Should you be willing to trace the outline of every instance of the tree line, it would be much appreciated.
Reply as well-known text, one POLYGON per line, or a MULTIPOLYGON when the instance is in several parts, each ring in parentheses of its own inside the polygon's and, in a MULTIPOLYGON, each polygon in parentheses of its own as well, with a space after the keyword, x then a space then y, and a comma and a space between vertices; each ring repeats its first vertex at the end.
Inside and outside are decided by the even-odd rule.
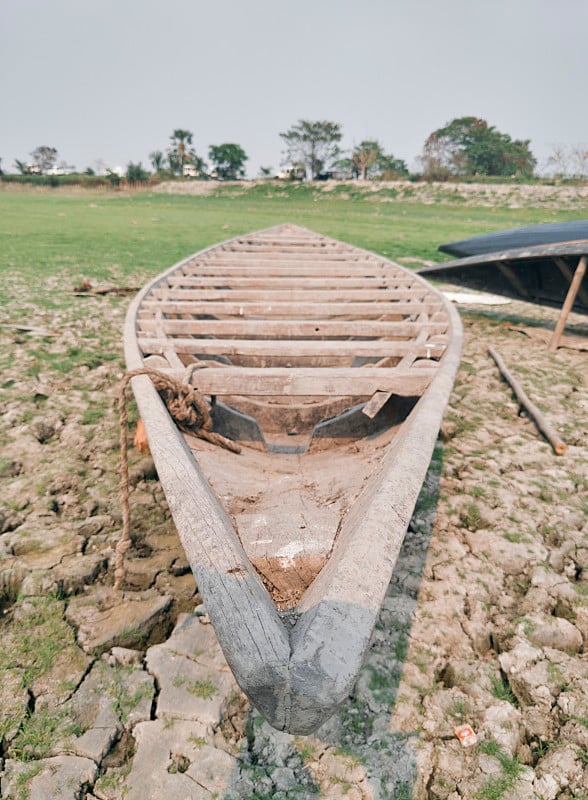
MULTIPOLYGON (((447 180, 455 178, 476 177, 531 178, 538 163, 530 148, 530 140, 519 140, 499 131, 482 118, 467 116, 454 119, 428 136, 418 160, 421 169, 417 176, 427 180, 447 180)), ((288 167, 277 175, 282 178, 317 180, 333 177, 362 179, 394 179, 409 176, 406 162, 386 152, 378 139, 363 140, 348 150, 341 149, 343 134, 341 125, 333 121, 301 119, 279 135, 283 144, 283 163, 288 167)), ((229 143, 209 146, 207 162, 193 147, 194 134, 190 130, 178 128, 172 132, 167 150, 154 150, 149 155, 153 174, 139 162, 127 164, 125 173, 106 171, 106 176, 114 184, 125 178, 130 183, 145 183, 154 175, 159 180, 177 177, 226 180, 237 180, 245 177, 247 154, 239 144, 229 143)), ((57 168, 58 152, 55 147, 39 146, 31 153, 32 163, 15 160, 15 167, 23 174, 52 175, 72 171, 63 161, 57 168)), ((563 167, 569 165, 571 159, 565 159, 565 148, 556 148, 548 163, 563 176, 563 167)), ((574 154, 578 178, 588 174, 588 153, 577 147, 574 154)), ((260 177, 272 177, 272 167, 260 167, 260 177)), ((89 168, 84 173, 92 176, 95 171, 89 168)))

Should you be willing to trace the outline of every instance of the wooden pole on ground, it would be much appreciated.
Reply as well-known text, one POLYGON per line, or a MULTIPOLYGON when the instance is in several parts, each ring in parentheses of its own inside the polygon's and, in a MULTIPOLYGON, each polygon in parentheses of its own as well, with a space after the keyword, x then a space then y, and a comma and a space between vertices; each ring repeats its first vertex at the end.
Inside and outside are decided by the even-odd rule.
POLYGON ((574 303, 582 282, 585 273, 588 260, 588 256, 584 255, 580 260, 576 268, 573 278, 571 282, 556 325, 552 338, 548 347, 549 351, 554 352, 557 350, 569 313, 574 303))
POLYGON ((550 427, 539 410, 530 400, 516 379, 509 370, 501 357, 491 346, 488 350, 490 355, 496 363, 503 377, 511 387, 520 405, 520 408, 525 410, 529 417, 551 445, 554 451, 558 455, 562 455, 567 451, 567 446, 550 427))

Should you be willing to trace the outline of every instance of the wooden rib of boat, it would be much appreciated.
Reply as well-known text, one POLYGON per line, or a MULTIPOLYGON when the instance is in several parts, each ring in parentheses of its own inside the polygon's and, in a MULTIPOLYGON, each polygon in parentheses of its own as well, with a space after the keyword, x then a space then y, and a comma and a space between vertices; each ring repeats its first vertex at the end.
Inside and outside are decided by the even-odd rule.
POLYGON ((240 455, 179 432, 148 375, 135 376, 132 384, 152 453, 183 546, 229 666, 249 699, 274 728, 304 735, 328 718, 353 687, 428 465, 459 362, 462 336, 459 315, 445 298, 420 277, 382 257, 288 223, 219 244, 187 258, 149 283, 130 305, 124 332, 128 370, 150 367, 190 382, 213 401, 214 430, 240 442, 240 455))
MULTIPOLYGON (((420 269, 418 273, 428 279, 435 279, 538 304, 561 307, 568 296, 579 267, 588 255, 588 239, 552 244, 542 244, 479 254, 420 269)), ((588 313, 588 290, 586 278, 580 278, 572 299, 573 310, 579 313, 588 313)))

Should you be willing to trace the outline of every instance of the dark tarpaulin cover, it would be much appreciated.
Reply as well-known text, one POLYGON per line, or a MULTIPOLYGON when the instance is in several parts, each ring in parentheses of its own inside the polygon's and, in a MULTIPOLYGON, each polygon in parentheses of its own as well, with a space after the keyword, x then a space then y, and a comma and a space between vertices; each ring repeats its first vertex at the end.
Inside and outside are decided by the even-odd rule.
POLYGON ((461 258, 517 248, 522 248, 545 244, 560 243, 579 240, 588 239, 588 219, 552 223, 529 226, 483 234, 462 240, 440 245, 438 250, 461 258))

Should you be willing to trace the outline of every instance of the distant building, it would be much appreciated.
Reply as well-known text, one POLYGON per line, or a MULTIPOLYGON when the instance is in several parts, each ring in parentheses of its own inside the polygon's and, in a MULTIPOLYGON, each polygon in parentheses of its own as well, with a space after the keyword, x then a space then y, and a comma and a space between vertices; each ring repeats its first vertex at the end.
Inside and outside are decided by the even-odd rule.
POLYGON ((200 173, 195 164, 188 163, 183 165, 182 174, 184 178, 196 178, 200 177, 200 173))
POLYGON ((75 167, 71 165, 67 165, 66 163, 60 163, 59 165, 51 168, 46 171, 45 175, 53 175, 58 176, 63 175, 67 175, 75 173, 75 167))
POLYGON ((276 175, 275 174, 275 178, 281 180, 297 180, 301 181, 305 179, 306 173, 306 169, 302 166, 291 166, 284 168, 284 170, 276 175))

